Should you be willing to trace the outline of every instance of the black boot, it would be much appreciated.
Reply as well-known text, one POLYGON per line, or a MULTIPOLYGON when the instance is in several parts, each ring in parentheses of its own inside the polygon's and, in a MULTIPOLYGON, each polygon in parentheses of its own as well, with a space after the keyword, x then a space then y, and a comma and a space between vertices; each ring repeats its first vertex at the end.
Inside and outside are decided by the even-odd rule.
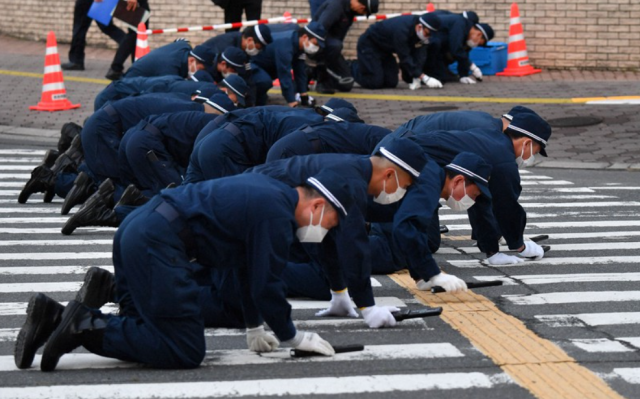
POLYGON ((109 178, 101 184, 96 192, 85 202, 84 206, 73 215, 66 223, 62 230, 62 234, 69 235, 78 227, 93 226, 98 226, 117 227, 119 224, 115 213, 112 208, 113 206, 113 200, 114 186, 109 178))
POLYGON ((125 190, 122 195, 120 199, 113 208, 120 206, 140 206, 144 204, 149 201, 149 198, 143 195, 141 191, 134 185, 130 184, 125 190))
POLYGON ((20 369, 24 369, 28 368, 32 365, 37 349, 43 346, 60 322, 62 313, 64 309, 62 305, 41 293, 38 293, 32 297, 28 304, 26 320, 17 337, 14 353, 14 358, 16 366, 20 369))
POLYGON ((72 351, 81 345, 95 353, 102 354, 102 345, 104 333, 107 323, 105 319, 99 311, 93 311, 89 308, 74 300, 65 307, 60 323, 51 335, 44 349, 42 357, 41 366, 41 371, 53 371, 56 367, 60 358, 65 354, 72 351))
POLYGON ((57 174, 68 168, 71 168, 71 170, 76 170, 84 158, 83 154, 83 150, 80 135, 76 135, 72 140, 70 145, 63 154, 60 155, 52 168, 53 172, 57 174))
POLYGON ((74 181, 74 185, 68 193, 63 203, 61 210, 61 215, 67 215, 74 205, 82 204, 96 191, 96 187, 92 179, 84 172, 80 172, 74 181))
POLYGON ((18 202, 22 204, 26 203, 31 194, 50 191, 53 192, 55 185, 55 175, 51 169, 43 164, 36 167, 31 173, 31 177, 21 191, 18 198, 18 202))
POLYGON ((58 142, 58 149, 61 153, 66 151, 70 146, 73 139, 80 134, 83 127, 73 122, 68 122, 63 125, 61 129, 61 135, 58 142))
MULTIPOLYGON (((45 153, 42 164, 50 168, 52 168, 60 154, 59 150, 51 149, 45 153)), ((55 195, 55 191, 53 187, 46 190, 45 189, 43 201, 46 203, 50 203, 55 195)))
POLYGON ((83 284, 76 296, 75 300, 91 308, 99 308, 109 302, 114 302, 115 288, 115 278, 113 274, 108 271, 98 267, 91 267, 85 275, 83 284))

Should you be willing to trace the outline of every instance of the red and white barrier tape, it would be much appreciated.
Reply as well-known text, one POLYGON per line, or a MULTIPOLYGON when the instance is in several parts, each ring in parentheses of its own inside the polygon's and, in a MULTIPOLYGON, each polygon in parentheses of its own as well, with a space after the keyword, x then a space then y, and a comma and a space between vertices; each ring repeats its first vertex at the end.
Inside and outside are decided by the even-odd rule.
MULTIPOLYGON (((274 18, 223 24, 206 26, 185 27, 181 28, 157 29, 148 29, 145 33, 149 35, 169 33, 176 33, 202 31, 219 30, 234 28, 239 28, 263 24, 288 22, 295 23, 307 23, 311 21, 311 18, 300 18, 298 19, 288 16, 274 18)), ((422 15, 427 11, 415 11, 404 13, 371 15, 370 17, 362 16, 354 17, 354 21, 372 21, 388 19, 400 16, 413 15, 422 15)))

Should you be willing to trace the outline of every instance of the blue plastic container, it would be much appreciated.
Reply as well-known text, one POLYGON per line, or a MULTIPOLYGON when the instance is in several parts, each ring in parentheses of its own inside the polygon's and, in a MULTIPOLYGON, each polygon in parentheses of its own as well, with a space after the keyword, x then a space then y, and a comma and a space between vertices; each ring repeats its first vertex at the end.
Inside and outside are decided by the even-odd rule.
MULTIPOLYGON (((471 50, 470 54, 470 58, 481 70, 484 75, 494 75, 497 73, 501 72, 506 68, 507 60, 507 44, 502 42, 489 42, 487 47, 477 47, 471 50)), ((449 65, 449 67, 452 72, 457 74, 457 62, 449 65)))

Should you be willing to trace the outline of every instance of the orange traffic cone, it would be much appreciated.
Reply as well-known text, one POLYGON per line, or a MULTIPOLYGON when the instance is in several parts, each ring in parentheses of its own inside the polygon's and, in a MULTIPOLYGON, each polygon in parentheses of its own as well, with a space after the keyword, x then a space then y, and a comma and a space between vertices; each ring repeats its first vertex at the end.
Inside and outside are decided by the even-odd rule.
POLYGON ((136 45, 134 61, 136 61, 142 57, 150 52, 148 41, 147 29, 144 23, 138 23, 136 45))
POLYGON ((426 11, 429 12, 434 12, 435 10, 435 5, 434 7, 433 3, 428 3, 426 7, 426 11))
POLYGON ((63 76, 61 69, 56 39, 54 32, 50 31, 47 37, 45 62, 41 100, 38 105, 29 107, 30 110, 49 111, 58 111, 79 108, 81 104, 72 104, 66 97, 66 90, 64 85, 63 76))
POLYGON ((287 23, 291 23, 292 21, 292 17, 290 12, 286 11, 285 13, 284 11, 283 17, 285 18, 284 22, 287 23))
POLYGON ((529 63, 529 59, 524 38, 522 25, 520 19, 519 9, 516 3, 512 3, 511 9, 508 50, 508 57, 507 66, 505 70, 496 74, 500 76, 523 76, 541 72, 541 70, 533 68, 529 63))

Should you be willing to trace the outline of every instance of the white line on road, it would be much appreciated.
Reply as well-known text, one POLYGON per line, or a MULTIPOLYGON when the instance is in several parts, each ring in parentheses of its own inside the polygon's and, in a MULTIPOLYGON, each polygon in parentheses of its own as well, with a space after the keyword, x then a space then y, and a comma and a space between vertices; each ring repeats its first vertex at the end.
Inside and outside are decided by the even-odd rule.
POLYGON ((570 339, 571 342, 577 347, 587 352, 594 353, 613 353, 630 352, 634 352, 635 350, 626 346, 619 342, 604 338, 598 338, 596 339, 570 339))
MULTIPOLYGON (((580 266, 589 265, 625 263, 640 263, 640 256, 602 256, 600 257, 573 257, 551 258, 545 258, 535 261, 525 261, 524 263, 520 263, 509 265, 500 265, 500 268, 505 267, 526 267, 534 265, 552 265, 556 266, 569 265, 576 265, 580 266)), ((462 268, 480 268, 484 267, 486 260, 448 260, 447 262, 454 266, 462 268)))
MULTIPOLYGON (((48 275, 71 274, 85 274, 91 266, 16 266, 14 267, 0 267, 0 275, 48 275)), ((95 266, 109 271, 113 273, 114 267, 112 266, 95 266)))
POLYGON ((640 231, 609 231, 607 232, 575 233, 563 233, 545 232, 552 240, 561 239, 575 239, 594 238, 598 238, 604 240, 608 240, 612 238, 629 237, 640 236, 640 231))
POLYGON ((23 180, 25 181, 31 178, 31 174, 22 174, 18 173, 14 174, 10 173, 0 173, 0 179, 15 180, 20 179, 18 180, 23 180))
POLYGON ((585 324, 591 326, 616 325, 640 324, 640 312, 609 312, 607 313, 596 313, 574 314, 544 315, 536 315, 535 318, 551 327, 583 327, 585 324))
POLYGON ((0 246, 70 246, 95 245, 110 245, 114 244, 112 239, 91 240, 92 239, 86 240, 68 239, 70 240, 10 240, 0 241, 0 246))
MULTIPOLYGON (((61 235, 61 228, 0 228, 0 234, 56 234, 61 235)), ((82 232, 82 234, 98 233, 107 232, 115 232, 115 228, 105 227, 92 227, 90 228, 82 228, 82 230, 77 230, 82 232)))
POLYGON ((549 176, 535 175, 523 175, 521 176, 520 176, 522 180, 551 180, 554 178, 549 176))
POLYGON ((628 343, 635 347, 640 348, 640 337, 619 337, 615 340, 627 342, 628 343))
MULTIPOLYGON (((606 227, 636 227, 640 226, 640 220, 610 220, 606 221, 594 221, 574 222, 576 221, 568 222, 527 222, 527 229, 537 228, 543 229, 546 228, 576 228, 589 227, 593 228, 606 227)), ((447 225, 450 230, 470 230, 470 224, 457 224, 455 225, 447 225)))
POLYGON ((544 185, 573 185, 574 183, 569 181, 559 180, 553 180, 551 181, 521 181, 521 185, 523 186, 544 185))
MULTIPOLYGON (((498 280, 503 281, 508 285, 518 284, 517 280, 527 285, 554 284, 562 283, 591 282, 597 283, 604 282, 631 282, 640 281, 640 273, 599 273, 577 274, 551 274, 529 275, 513 275, 508 277, 504 276, 473 276, 477 281, 489 281, 498 280)), ((2 274, 1 269, 0 274, 2 274)))
MULTIPOLYGON (((42 213, 46 213, 58 215, 60 214, 60 208, 57 206, 44 207, 22 206, 17 206, 15 207, 0 207, 0 214, 24 213, 33 214, 42 213)), ((75 211, 77 209, 73 209, 67 217, 67 220, 75 211)))
POLYGON ((23 188, 26 182, 0 182, 0 187, 16 187, 23 188))
POLYGON ((4 165, 0 164, 0 171, 16 170, 17 171, 30 171, 34 169, 37 165, 14 165, 16 164, 8 165, 4 165))
POLYGON ((631 384, 640 384, 640 368, 614 368, 613 372, 621 378, 627 382, 631 384))
POLYGON ((531 203, 521 202, 521 205, 525 208, 584 208, 605 207, 609 207, 636 206, 640 206, 640 202, 632 201, 613 201, 609 202, 562 202, 556 203, 552 202, 546 203, 531 203))
MULTIPOLYGON (((618 251, 625 250, 631 250, 640 249, 640 242, 608 242, 604 243, 593 243, 571 244, 553 244, 551 247, 555 252, 560 251, 601 251, 614 250, 618 251)), ((476 247, 459 247, 458 249, 466 253, 471 254, 480 253, 481 251, 476 247)), ((500 246, 500 252, 507 252, 512 251, 506 246, 500 246)))
POLYGON ((634 186, 600 186, 598 187, 588 187, 588 189, 595 190, 629 190, 633 191, 640 190, 640 187, 634 186))
POLYGON ((607 195, 522 195, 519 197, 519 201, 536 201, 543 200, 556 201, 560 199, 566 200, 569 199, 573 200, 596 199, 609 199, 618 198, 617 196, 607 195))
POLYGON ((502 297, 516 305, 531 305, 554 304, 587 303, 614 302, 640 301, 640 291, 587 291, 583 292, 560 292, 525 295, 502 295, 502 297))
POLYGON ((27 158, 23 157, 21 158, 15 157, 17 158, 10 158, 4 157, 0 159, 0 163, 4 164, 7 163, 18 163, 33 164, 32 167, 34 167, 38 165, 42 162, 42 158, 27 158))
POLYGON ((0 150, 0 155, 41 155, 39 156, 44 155, 46 151, 44 150, 21 149, 20 149, 2 149, 4 150, 0 150))
MULTIPOLYGON (((66 217, 50 217, 48 218, 44 217, 24 218, 26 217, 6 218, 0 218, 0 224, 51 224, 58 224, 61 226, 65 224, 69 218, 67 215, 66 217)), ((29 213, 28 212, 28 208, 25 207, 25 212, 29 213)))
POLYGON ((224 381, 180 382, 154 383, 52 386, 0 388, 0 396, 7 398, 26 399, 69 399, 73 398, 100 399, 104 398, 135 399, 142 397, 167 398, 227 398, 275 396, 297 397, 323 395, 374 394, 378 393, 399 392, 440 391, 457 389, 492 388, 498 384, 513 382, 504 374, 488 375, 478 372, 461 373, 409 374, 303 378, 224 381))
POLYGON ((78 259, 112 259, 112 252, 70 252, 48 253, 33 252, 31 253, 0 253, 0 260, 55 260, 78 259))

